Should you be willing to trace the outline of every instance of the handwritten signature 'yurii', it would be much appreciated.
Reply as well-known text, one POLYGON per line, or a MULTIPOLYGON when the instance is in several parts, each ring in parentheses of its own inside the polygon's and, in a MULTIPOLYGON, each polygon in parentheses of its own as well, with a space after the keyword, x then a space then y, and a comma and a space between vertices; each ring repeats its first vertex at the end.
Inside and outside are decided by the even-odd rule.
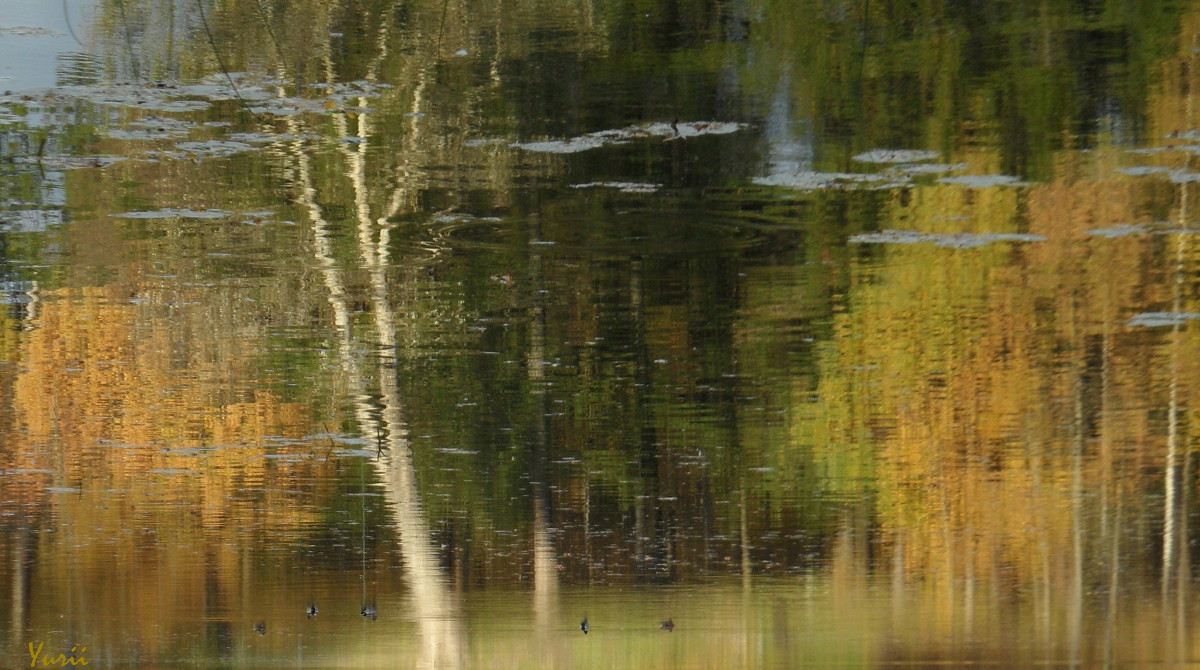
POLYGON ((70 651, 70 655, 60 653, 56 656, 42 656, 42 650, 44 646, 44 642, 38 642, 36 648, 31 641, 28 645, 31 658, 30 667, 35 667, 39 662, 39 657, 41 666, 46 667, 59 666, 64 667, 81 665, 85 666, 89 664, 87 660, 83 655, 87 648, 83 646, 77 650, 73 645, 70 651))

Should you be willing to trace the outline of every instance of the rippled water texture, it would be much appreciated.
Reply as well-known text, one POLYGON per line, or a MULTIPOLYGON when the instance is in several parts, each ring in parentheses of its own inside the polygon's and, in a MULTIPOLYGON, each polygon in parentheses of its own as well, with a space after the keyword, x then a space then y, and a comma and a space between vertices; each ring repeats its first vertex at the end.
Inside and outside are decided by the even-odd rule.
POLYGON ((1200 393, 1200 196, 1199 3, 902 3, 747 0, 511 2, 173 0, 0 1, 0 458, 0 667, 221 667, 618 668, 1152 667, 1200 662, 1194 595, 1200 393))

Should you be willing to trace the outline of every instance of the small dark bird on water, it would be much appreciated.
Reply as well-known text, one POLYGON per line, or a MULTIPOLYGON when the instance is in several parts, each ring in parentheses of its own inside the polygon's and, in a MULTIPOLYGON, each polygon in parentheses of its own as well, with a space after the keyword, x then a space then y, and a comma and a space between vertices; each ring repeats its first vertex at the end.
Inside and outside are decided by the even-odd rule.
POLYGON ((370 618, 372 620, 376 620, 377 616, 377 611, 375 606, 371 605, 364 605, 360 611, 361 616, 370 618))
POLYGON ((266 631, 266 625, 264 621, 260 621, 253 624, 253 629, 260 635, 265 635, 266 631))
POLYGON ((660 628, 669 632, 673 632, 675 626, 672 619, 670 617, 669 619, 662 621, 660 625, 660 628))
POLYGON ((590 627, 588 619, 586 617, 581 621, 580 625, 580 629, 585 635, 589 633, 590 627))
POLYGON ((313 603, 309 603, 306 609, 306 614, 309 619, 315 617, 318 613, 318 607, 313 603))

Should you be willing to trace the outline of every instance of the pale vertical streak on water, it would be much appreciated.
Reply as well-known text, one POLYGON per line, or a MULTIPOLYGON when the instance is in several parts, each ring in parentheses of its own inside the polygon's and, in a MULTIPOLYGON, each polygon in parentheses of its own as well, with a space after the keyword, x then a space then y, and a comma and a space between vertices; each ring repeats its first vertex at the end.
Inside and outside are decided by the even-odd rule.
MULTIPOLYGON (((1165 611, 1174 602, 1176 609, 1172 616, 1164 616, 1164 624, 1175 633, 1176 647, 1173 651, 1178 662, 1187 659, 1184 635, 1186 616, 1184 606, 1187 577, 1187 486, 1180 485, 1188 479, 1180 480, 1182 467, 1180 461, 1190 462, 1189 454, 1179 454, 1179 393, 1180 357, 1182 346, 1182 323, 1176 322, 1172 327, 1170 346, 1170 364, 1167 467, 1164 478, 1167 489, 1164 504, 1168 516, 1164 523, 1163 606, 1165 611), (1170 588, 1174 578, 1174 593, 1170 588)), ((1186 246, 1192 226, 1189 218, 1190 190, 1187 183, 1180 183, 1179 231, 1175 236, 1175 262, 1172 277, 1172 311, 1177 314, 1183 312, 1183 286, 1186 279, 1184 265, 1186 246)), ((1192 106, 1192 95, 1188 94, 1187 105, 1192 106)))
MULTIPOLYGON (((342 148, 349 165, 349 174, 355 194, 359 256, 370 278, 372 314, 375 328, 373 353, 378 381, 382 424, 375 432, 386 436, 387 452, 372 461, 384 486, 385 498, 393 512, 405 573, 411 592, 412 613, 420 628, 422 658, 418 659, 418 667, 453 668, 461 666, 466 653, 457 598, 450 590, 431 543, 430 529, 422 509, 397 373, 396 322, 386 274, 389 257, 385 224, 376 226, 371 218, 369 188, 366 182, 364 165, 370 137, 365 100, 357 117, 360 141, 356 151, 342 148)), ((362 427, 376 426, 366 395, 359 395, 356 402, 362 427)), ((346 136, 345 116, 338 116, 339 130, 346 136)), ((394 190, 401 191, 406 185, 401 181, 394 190)), ((388 202, 401 202, 393 196, 388 202)))
POLYGON ((530 392, 534 399, 531 419, 533 423, 532 444, 531 498, 533 507, 532 539, 534 632, 539 644, 555 663, 558 659, 559 648, 550 644, 550 633, 558 627, 554 624, 558 617, 558 560, 551 534, 551 513, 549 492, 547 406, 545 310, 545 286, 541 245, 540 217, 535 215, 531 221, 527 246, 529 257, 527 298, 530 302, 527 311, 529 327, 529 340, 526 366, 530 392))

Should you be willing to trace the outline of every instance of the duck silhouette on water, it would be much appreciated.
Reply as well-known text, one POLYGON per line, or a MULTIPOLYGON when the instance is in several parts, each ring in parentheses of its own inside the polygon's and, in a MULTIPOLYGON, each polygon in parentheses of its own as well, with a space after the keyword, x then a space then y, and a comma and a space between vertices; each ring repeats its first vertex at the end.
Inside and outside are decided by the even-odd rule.
POLYGON ((313 603, 309 603, 306 609, 306 616, 310 619, 318 615, 318 607, 313 603))
POLYGON ((363 605, 360 614, 364 617, 370 618, 372 620, 377 620, 377 611, 375 605, 363 605))
POLYGON ((585 616, 580 624, 580 629, 584 635, 588 634, 590 629, 590 625, 587 617, 585 616))

